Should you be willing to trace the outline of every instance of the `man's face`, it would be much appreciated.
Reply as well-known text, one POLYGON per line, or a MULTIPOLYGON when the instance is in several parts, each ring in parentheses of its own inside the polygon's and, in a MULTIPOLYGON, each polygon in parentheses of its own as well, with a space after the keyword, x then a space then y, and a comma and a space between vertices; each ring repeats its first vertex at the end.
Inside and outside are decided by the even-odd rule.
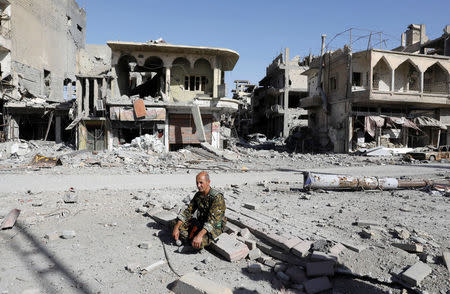
POLYGON ((200 175, 196 177, 196 181, 197 187, 199 192, 204 193, 209 190, 210 184, 210 180, 207 180, 205 176, 204 175, 200 175))

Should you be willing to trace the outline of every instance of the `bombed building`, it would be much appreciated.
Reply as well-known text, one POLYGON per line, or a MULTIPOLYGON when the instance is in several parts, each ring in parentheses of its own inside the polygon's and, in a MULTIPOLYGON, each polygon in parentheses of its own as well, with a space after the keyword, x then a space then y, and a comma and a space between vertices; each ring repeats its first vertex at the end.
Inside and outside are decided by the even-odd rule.
POLYGON ((59 142, 72 140, 72 134, 63 130, 66 125, 70 123, 69 113, 71 108, 71 100, 75 97, 77 64, 77 54, 79 50, 85 47, 86 12, 73 0, 11 1, 1 0, 0 5, 1 18, 0 55, 1 75, 0 122, 3 126, 0 130, 0 140, 26 139, 49 140, 59 142), (52 7, 52 17, 48 16, 47 7, 52 7))
MULTIPOLYGON (((310 68, 302 74, 308 77, 309 96, 300 100, 300 105, 308 111, 308 123, 320 146, 327 146, 328 150, 336 152, 348 152, 360 148, 380 146, 391 147, 417 147, 429 145, 437 146, 449 144, 450 140, 448 131, 450 110, 448 102, 450 95, 450 57, 442 54, 448 51, 446 38, 429 41, 425 34, 425 25, 411 25, 402 37, 402 46, 393 50, 372 49, 356 52, 347 47, 331 52, 327 52, 311 61, 310 68)), ((448 36, 448 25, 444 30, 444 36, 448 36)))

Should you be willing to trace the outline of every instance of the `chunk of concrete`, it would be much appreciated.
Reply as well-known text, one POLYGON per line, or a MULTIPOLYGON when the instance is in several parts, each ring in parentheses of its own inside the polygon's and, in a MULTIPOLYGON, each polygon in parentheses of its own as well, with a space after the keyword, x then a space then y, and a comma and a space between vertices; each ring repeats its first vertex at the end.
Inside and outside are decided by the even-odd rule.
POLYGON ((308 277, 326 276, 330 276, 334 275, 334 261, 324 261, 320 262, 313 262, 307 263, 306 268, 306 272, 308 277))
POLYGON ((251 251, 252 250, 257 248, 257 246, 256 241, 247 239, 245 239, 245 243, 251 251))
POLYGON ((450 271, 450 252, 446 251, 447 252, 443 252, 443 259, 446 266, 449 271, 450 271))
POLYGON ((297 266, 292 266, 294 267, 289 267, 285 272, 290 278, 294 283, 296 283, 300 284, 307 280, 307 278, 305 270, 301 267, 297 266))
POLYGON ((257 260, 260 256, 261 258, 261 253, 260 249, 256 248, 255 248, 251 250, 250 250, 248 254, 248 258, 251 260, 257 260))
POLYGON ((155 221, 165 226, 169 226, 172 221, 177 218, 177 215, 176 214, 169 211, 168 211, 162 210, 164 211, 159 211, 155 213, 146 212, 155 220, 155 221))
POLYGON ((65 230, 63 231, 62 232, 62 233, 60 237, 64 239, 71 239, 76 237, 76 232, 72 230, 65 230))
POLYGON ((329 249, 329 252, 330 256, 337 257, 338 257, 341 252, 346 248, 343 244, 339 243, 337 243, 329 249))
POLYGON ((218 236, 217 241, 212 243, 211 245, 214 250, 221 255, 226 259, 231 262, 239 260, 246 257, 249 252, 248 246, 243 243, 239 241, 234 237, 228 234, 224 233, 218 236))
POLYGON ((21 210, 17 209, 12 209, 5 218, 4 218, 0 227, 0 230, 9 229, 10 229, 14 226, 17 219, 20 214, 21 210))
POLYGON ((302 243, 303 241, 303 240, 297 237, 291 237, 286 239, 281 242, 281 248, 287 251, 289 251, 298 244, 302 243))
POLYGON ((139 248, 144 249, 149 249, 153 246, 152 245, 150 241, 143 241, 145 242, 141 242, 138 246, 139 248))
POLYGON ((355 222, 356 225, 360 227, 376 226, 380 226, 379 222, 371 220, 359 220, 355 222))
POLYGON ((70 192, 65 194, 63 199, 64 203, 68 203, 71 204, 76 203, 78 202, 78 198, 77 194, 73 193, 74 192, 70 192))
POLYGON ((307 293, 310 294, 315 294, 332 288, 332 285, 328 277, 322 277, 313 279, 307 281, 303 284, 307 293))
POLYGON ((309 251, 311 247, 313 242, 305 240, 299 243, 292 248, 291 251, 294 255, 301 257, 304 257, 309 254, 309 251))
POLYGON ((237 233, 242 229, 237 226, 229 222, 228 221, 225 227, 225 231, 224 229, 225 232, 230 234, 234 233, 238 234, 237 233))
POLYGON ((335 261, 336 258, 325 253, 320 251, 313 251, 310 258, 313 261, 335 261))
POLYGON ((421 281, 432 272, 432 270, 429 266, 424 263, 419 261, 415 264, 406 270, 402 275, 402 280, 406 282, 408 284, 412 286, 420 286, 421 281))
POLYGON ((411 253, 422 253, 423 251, 423 247, 421 244, 409 243, 392 243, 392 247, 393 246, 411 253))
POLYGON ((251 235, 251 234, 248 228, 243 228, 245 229, 241 229, 239 232, 239 235, 244 238, 248 239, 251 235))
POLYGON ((176 284, 172 290, 175 294, 232 294, 232 290, 217 283, 201 276, 195 273, 189 273, 182 276, 176 283, 176 284))
POLYGON ((257 263, 253 263, 253 264, 248 265, 247 270, 248 272, 253 273, 258 273, 262 271, 262 267, 261 264, 257 263))
POLYGON ((365 248, 366 250, 366 247, 361 245, 354 244, 349 242, 341 242, 345 247, 349 249, 358 253, 364 250, 365 248))
POLYGON ((140 268, 140 265, 136 263, 130 263, 126 265, 125 268, 128 272, 133 273, 138 272, 140 268))
POLYGON ((250 210, 254 210, 257 209, 257 205, 253 203, 246 203, 242 206, 244 206, 244 208, 246 208, 250 210))

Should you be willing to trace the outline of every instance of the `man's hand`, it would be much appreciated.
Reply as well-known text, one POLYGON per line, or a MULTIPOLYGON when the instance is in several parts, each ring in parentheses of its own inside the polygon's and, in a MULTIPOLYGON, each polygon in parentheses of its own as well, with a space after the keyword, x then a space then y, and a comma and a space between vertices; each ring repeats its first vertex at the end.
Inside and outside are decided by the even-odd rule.
POLYGON ((192 246, 197 249, 200 249, 202 244, 203 237, 206 233, 207 231, 204 229, 202 229, 194 238, 192 242, 192 246))
POLYGON ((182 224, 183 223, 179 220, 176 225, 175 225, 173 230, 172 235, 176 242, 179 238, 179 234, 180 234, 179 228, 182 224))

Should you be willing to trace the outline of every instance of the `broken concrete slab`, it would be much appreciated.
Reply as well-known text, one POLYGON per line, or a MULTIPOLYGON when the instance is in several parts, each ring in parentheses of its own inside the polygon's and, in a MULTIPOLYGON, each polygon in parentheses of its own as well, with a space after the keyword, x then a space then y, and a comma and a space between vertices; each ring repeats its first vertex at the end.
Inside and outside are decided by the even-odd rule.
POLYGON ((337 243, 329 249, 329 255, 337 258, 342 251, 346 248, 343 244, 339 243, 337 243))
POLYGON ((380 226, 379 222, 371 220, 359 220, 355 222, 355 225, 361 227, 376 226, 380 226))
POLYGON ((307 279, 306 273, 304 269, 302 267, 296 266, 291 266, 293 267, 289 267, 285 272, 290 278, 294 283, 296 283, 300 284, 306 281, 307 279))
POLYGON ((17 209, 12 209, 4 219, 0 227, 0 230, 10 229, 14 226, 17 219, 20 214, 21 210, 17 209))
POLYGON ((211 245, 214 250, 221 255, 226 259, 231 262, 239 260, 246 257, 248 255, 249 251, 248 247, 243 243, 239 241, 234 237, 228 234, 224 233, 217 238, 217 241, 212 243, 211 245))
POLYGON ((272 247, 266 244, 261 242, 257 242, 257 245, 260 250, 264 253, 272 257, 285 262, 296 265, 303 265, 306 263, 300 259, 296 256, 290 253, 288 253, 281 249, 277 247, 272 247))
POLYGON ((244 228, 239 231, 239 235, 244 238, 247 239, 251 236, 251 234, 248 228, 244 228))
POLYGON ((248 246, 249 250, 253 250, 257 248, 256 241, 247 239, 244 240, 246 241, 244 241, 247 246, 248 246))
POLYGON ((402 280, 408 284, 412 286, 420 286, 421 281, 432 272, 432 270, 429 266, 424 263, 419 261, 415 264, 406 270, 402 275, 402 280))
POLYGON ((259 258, 260 256, 261 258, 261 253, 260 249, 256 248, 255 248, 251 250, 250 250, 248 254, 248 258, 251 260, 255 260, 259 258))
POLYGON ((423 247, 421 244, 409 243, 392 243, 391 245, 398 248, 406 251, 412 253, 422 253, 423 251, 423 247))
POLYGON ((253 273, 258 273, 262 271, 262 267, 261 264, 257 263, 252 264, 248 265, 247 270, 248 272, 253 273))
POLYGON ((341 242, 345 247, 349 249, 358 253, 364 250, 365 248, 366 250, 366 247, 362 245, 359 245, 348 242, 341 242))
POLYGON ((146 212, 151 217, 157 222, 165 226, 169 226, 171 222, 177 218, 177 216, 176 214, 169 211, 162 210, 164 211, 159 211, 155 213, 146 212))
POLYGON ((76 232, 72 230, 63 230, 61 236, 59 236, 63 239, 72 239, 76 237, 76 232))
POLYGON ((309 251, 313 243, 313 242, 305 240, 304 240, 293 247, 292 246, 291 252, 295 255, 300 257, 304 257, 308 255, 309 253, 309 251))
POLYGON ((201 276, 195 273, 189 273, 182 276, 176 283, 176 284, 172 290, 175 294, 207 294, 211 293, 218 294, 232 294, 232 290, 217 283, 201 276))
POLYGON ((443 257, 442 255, 445 264, 448 270, 450 271, 450 252, 446 251, 447 252, 443 252, 443 257))
POLYGON ((330 276, 334 275, 335 269, 334 271, 334 266, 335 262, 333 261, 322 261, 320 262, 310 262, 306 264, 306 272, 308 277, 326 276, 330 276))
POLYGON ((242 229, 237 226, 229 222, 227 222, 225 228, 225 232, 230 234, 234 233, 238 234, 237 233, 242 229))
POLYGON ((304 282, 303 284, 307 293, 310 294, 315 294, 332 288, 332 285, 328 277, 319 277, 321 278, 317 278, 304 282))
POLYGON ((335 261, 336 258, 325 253, 320 251, 313 251, 310 258, 313 261, 335 261))

